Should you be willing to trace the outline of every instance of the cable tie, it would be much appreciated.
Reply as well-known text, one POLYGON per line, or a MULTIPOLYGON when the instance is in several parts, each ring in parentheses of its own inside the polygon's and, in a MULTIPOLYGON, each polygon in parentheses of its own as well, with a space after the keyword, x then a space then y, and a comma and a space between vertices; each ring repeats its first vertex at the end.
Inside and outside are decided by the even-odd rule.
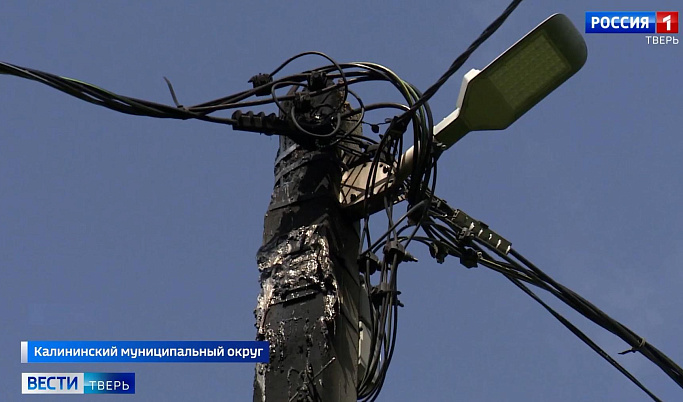
POLYGON ((640 351, 640 350, 646 343, 645 338, 641 338, 638 345, 622 352, 618 353, 620 355, 624 355, 630 353, 634 353, 640 351))
POLYGON ((178 102, 174 89, 170 81, 166 76, 163 77, 166 82, 170 92, 175 105, 178 109, 187 110, 183 105, 178 102))

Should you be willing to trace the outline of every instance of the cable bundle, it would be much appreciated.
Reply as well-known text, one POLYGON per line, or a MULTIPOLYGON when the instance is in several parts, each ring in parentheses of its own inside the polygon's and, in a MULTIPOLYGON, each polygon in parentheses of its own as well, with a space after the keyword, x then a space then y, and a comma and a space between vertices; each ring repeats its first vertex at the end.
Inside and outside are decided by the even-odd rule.
POLYGON ((362 210, 362 244, 359 253, 360 280, 367 293, 370 306, 371 353, 366 372, 358 385, 358 399, 373 402, 380 393, 395 349, 398 323, 399 293, 397 283, 397 274, 399 263, 416 260, 405 250, 413 240, 427 245, 437 261, 442 262, 448 256, 455 256, 467 267, 482 265, 502 274, 535 300, 583 341, 654 399, 659 400, 634 377, 569 321, 550 307, 525 285, 531 284, 548 292, 592 321, 621 338, 633 348, 629 351, 642 353, 683 388, 683 370, 655 347, 574 292, 558 283, 511 248, 511 244, 479 222, 448 206, 444 201, 434 197, 439 149, 433 138, 433 120, 428 101, 482 43, 496 31, 522 0, 514 0, 451 65, 445 73, 423 93, 384 66, 370 62, 339 63, 321 52, 305 52, 291 57, 268 74, 257 74, 250 80, 253 88, 192 106, 180 105, 171 83, 166 79, 175 106, 120 95, 81 81, 7 63, 0 62, 0 72, 39 82, 93 104, 131 115, 187 120, 192 119, 231 125, 234 129, 289 136, 306 147, 320 148, 333 147, 342 154, 346 170, 370 162, 370 170, 364 188, 364 200, 381 192, 386 228, 376 239, 372 240, 371 221, 376 221, 367 201, 362 210), (403 101, 365 104, 355 90, 361 83, 386 82, 398 91, 403 101), (326 65, 291 75, 276 77, 290 63, 304 56, 316 56, 326 59, 326 65), (412 168, 407 178, 396 181, 407 141, 414 147, 412 168), (385 121, 377 123, 365 122, 366 111, 387 111, 385 121), (361 134, 360 125, 365 123, 378 135, 381 125, 388 125, 384 133, 375 138, 361 134), (394 205, 406 200, 407 212, 398 219, 394 217, 394 205), (388 167, 388 185, 377 183, 378 171, 388 167), (275 108, 274 113, 243 111, 243 108, 275 108), (216 114, 229 110, 234 111, 231 117, 221 117, 216 114), (412 128, 412 138, 406 140, 403 135, 412 128))
POLYGON ((620 354, 639 352, 651 361, 683 388, 683 370, 667 356, 634 332, 567 287, 557 282, 511 247, 511 244, 493 232, 486 226, 471 218, 462 219, 463 213, 448 206, 445 201, 435 198, 428 217, 421 227, 428 236, 415 239, 429 246, 433 256, 441 263, 448 255, 458 257, 462 264, 470 268, 479 264, 502 274, 514 284, 540 304, 574 334, 651 397, 655 402, 660 400, 622 366, 572 323, 548 305, 530 289, 525 284, 530 284, 546 291, 582 315, 620 338, 633 348, 620 354), (482 230, 488 231, 483 237, 482 230))

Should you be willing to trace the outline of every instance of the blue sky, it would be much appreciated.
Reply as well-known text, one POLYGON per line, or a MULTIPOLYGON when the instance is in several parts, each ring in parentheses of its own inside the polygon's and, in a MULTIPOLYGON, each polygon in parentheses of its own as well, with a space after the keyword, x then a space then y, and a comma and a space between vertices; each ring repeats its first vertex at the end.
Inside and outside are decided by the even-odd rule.
MULTIPOLYGON (((278 139, 202 122, 162 120, 124 115, 85 103, 37 83, 0 75, 0 318, 0 400, 20 400, 20 372, 136 371, 138 386, 134 399, 148 401, 251 400, 253 366, 235 364, 108 364, 20 365, 18 344, 23 340, 250 340, 255 336, 253 311, 259 288, 255 257, 273 181, 272 166, 278 139)), ((472 133, 440 158, 437 195, 488 224, 546 272, 640 334, 674 360, 683 364, 683 248, 681 240, 683 194, 681 46, 649 46, 644 35, 586 35, 589 57, 584 69, 505 131, 472 133)), ((340 61, 369 61, 383 64, 420 88, 427 88, 508 4, 503 0, 474 2, 336 2, 221 3, 215 2, 39 2, 5 1, 0 19, 0 60, 83 80, 118 93, 168 104, 172 103, 162 76, 170 77, 182 104, 195 104, 246 89, 251 75, 270 71, 294 53, 320 50, 340 61)), ((642 401, 646 396, 500 275, 482 268, 467 270, 452 259, 439 266, 416 243, 411 250, 421 262, 402 265, 399 281, 403 304, 396 353, 380 400, 554 401, 599 400, 642 401)), ((429 103, 437 121, 452 112, 463 73, 485 65, 550 14, 564 12, 583 33, 584 12, 608 10, 680 10, 680 1, 525 1, 429 103)), ((683 391, 641 355, 630 354, 616 358, 664 400, 682 399, 683 391)), ((612 355, 629 347, 612 335, 558 306, 612 355)), ((370 86, 359 94, 366 100, 400 100, 391 88, 370 86)), ((322 59, 306 58, 285 71, 291 73, 325 64, 322 59)))

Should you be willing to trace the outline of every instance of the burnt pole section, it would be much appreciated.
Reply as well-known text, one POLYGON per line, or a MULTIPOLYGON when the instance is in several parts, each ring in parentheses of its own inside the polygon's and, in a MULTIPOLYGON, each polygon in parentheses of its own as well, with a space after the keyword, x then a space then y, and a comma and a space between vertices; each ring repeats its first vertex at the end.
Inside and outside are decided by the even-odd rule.
MULTIPOLYGON (((261 288, 255 312, 258 339, 270 341, 270 364, 257 364, 254 383, 254 402, 297 401, 351 402, 357 400, 357 388, 359 324, 358 306, 360 289, 357 259, 360 239, 358 221, 347 216, 338 203, 344 154, 337 146, 324 146, 281 135, 274 171, 275 177, 274 189, 264 221, 263 243, 257 254, 261 288)), ((338 91, 306 99, 307 89, 302 92, 306 111, 345 107, 338 91)), ((358 125, 351 120, 331 124, 341 124, 340 134, 358 125)), ((288 112, 302 104, 284 102, 284 107, 288 112)), ((312 120, 320 117, 311 113, 312 120)))

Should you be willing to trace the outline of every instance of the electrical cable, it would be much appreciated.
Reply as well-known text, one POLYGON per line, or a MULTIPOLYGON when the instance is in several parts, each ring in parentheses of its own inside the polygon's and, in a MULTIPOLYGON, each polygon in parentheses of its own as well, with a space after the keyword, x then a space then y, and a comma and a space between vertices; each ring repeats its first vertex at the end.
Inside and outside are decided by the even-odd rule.
POLYGON ((432 254, 440 263, 447 254, 461 257, 466 254, 468 248, 476 252, 476 262, 504 275, 518 287, 540 304, 581 340, 644 391, 654 400, 660 400, 631 374, 568 320, 551 308, 521 282, 525 282, 545 290, 585 317, 614 334, 633 347, 628 352, 639 352, 650 360, 682 387, 683 370, 669 358, 634 332, 612 318, 582 297, 554 280, 512 248, 505 253, 488 241, 471 232, 472 226, 462 227, 455 223, 455 219, 459 212, 451 208, 442 200, 435 197, 429 217, 421 226, 428 237, 419 239, 421 243, 429 245, 431 251, 436 250, 440 255, 432 254), (485 251, 490 251, 503 261, 496 260, 485 251), (428 239, 433 239, 431 245, 428 239), (437 224, 435 220, 442 223, 437 224))
POLYGON ((384 247, 381 260, 378 259, 378 283, 373 286, 373 271, 368 260, 363 268, 363 279, 371 306, 371 356, 365 376, 358 383, 358 398, 364 401, 375 401, 381 391, 395 350, 398 325, 398 300, 397 273, 399 264, 412 258, 405 250, 412 240, 426 244, 426 238, 416 235, 421 227, 428 234, 437 235, 443 245, 453 243, 457 234, 448 230, 441 234, 445 226, 432 223, 429 215, 436 185, 438 152, 433 139, 433 117, 427 101, 462 64, 472 52, 496 30, 519 2, 515 0, 452 65, 448 71, 423 94, 387 67, 371 62, 339 63, 322 52, 303 52, 288 58, 269 74, 258 74, 250 80, 253 88, 191 106, 182 106, 169 79, 164 78, 175 107, 116 94, 85 82, 40 71, 0 62, 0 72, 39 82, 93 104, 131 115, 187 120, 192 119, 231 125, 238 130, 291 135, 295 141, 319 148, 333 147, 344 155, 342 164, 348 169, 356 163, 369 163, 369 175, 363 192, 366 199, 383 189, 384 214, 387 220, 386 231, 373 241, 371 234, 369 203, 363 205, 361 239, 359 254, 379 252, 379 248, 384 247), (365 105, 361 98, 351 87, 369 82, 387 82, 397 90, 404 102, 384 101, 365 105), (377 181, 379 169, 389 167, 388 180, 399 170, 405 143, 404 134, 412 128, 413 162, 408 177, 387 187, 377 181), (372 126, 373 130, 387 123, 387 129, 377 140, 358 132, 367 111, 393 111, 398 114, 372 126), (286 76, 275 78, 282 70, 296 60, 309 55, 321 57, 329 61, 329 65, 286 76), (280 116, 247 113, 245 120, 239 108, 274 107, 280 116), (406 213, 394 222, 394 207, 401 200, 407 201, 406 213), (233 118, 218 117, 211 114, 236 109, 233 118), (288 89, 285 95, 277 94, 278 89, 288 89), (319 101, 315 105, 307 103, 312 99, 319 101), (348 101, 355 101, 353 108, 348 101))
POLYGON ((430 99, 457 70, 461 68, 473 52, 485 41, 502 26, 503 23, 523 0, 513 0, 498 18, 496 18, 464 52, 458 56, 444 74, 431 86, 425 91, 421 98, 417 100, 409 112, 406 112, 405 117, 413 113, 430 99))
POLYGON ((656 396, 629 372, 586 335, 568 320, 548 305, 527 287, 518 280, 511 277, 507 277, 510 281, 522 290, 533 299, 540 304, 552 315, 581 340, 585 343, 599 355, 619 371, 655 401, 660 402, 662 401, 656 396))

